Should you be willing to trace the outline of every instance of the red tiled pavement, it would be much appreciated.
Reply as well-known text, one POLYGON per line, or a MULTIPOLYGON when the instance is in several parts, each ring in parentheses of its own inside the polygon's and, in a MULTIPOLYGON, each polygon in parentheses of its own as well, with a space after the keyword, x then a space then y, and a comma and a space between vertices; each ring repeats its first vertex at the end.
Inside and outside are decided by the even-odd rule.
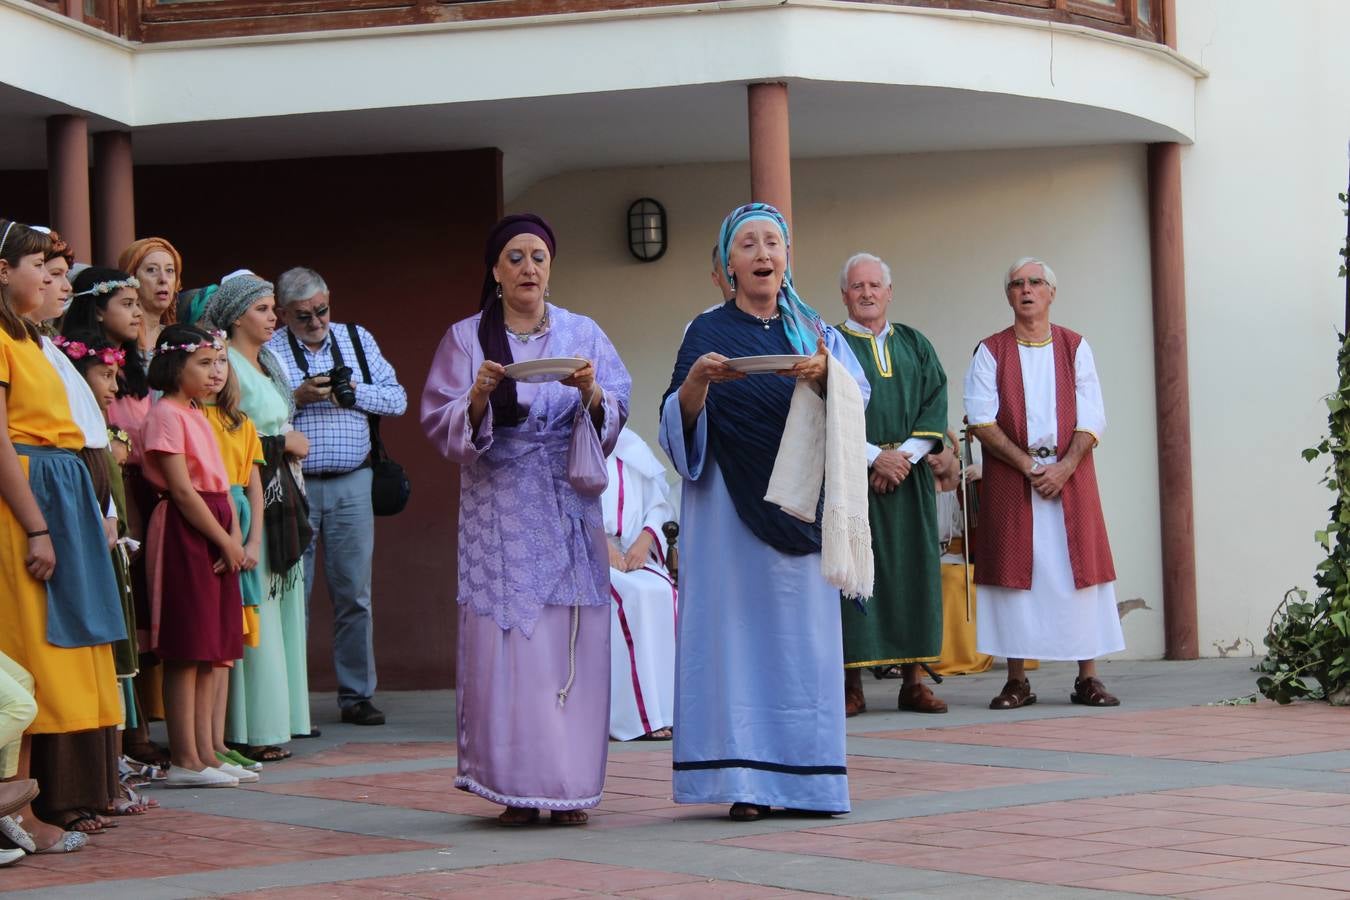
POLYGON ((122 818, 119 827, 91 837, 88 845, 78 853, 31 856, 0 876, 0 889, 7 891, 108 880, 178 875, 227 868, 329 859, 334 857, 434 849, 439 845, 202 814, 179 810, 155 809, 142 816, 122 818))
POLYGON ((1350 732, 1344 712, 1324 704, 1302 703, 1283 706, 1267 701, 1249 705, 1181 708, 1112 714, 1108 717, 1093 715, 951 727, 860 733, 869 738, 936 742, 1216 762, 1231 762, 1285 755, 1350 750, 1350 732))
MULTIPOLYGON (((850 797, 855 801, 895 798, 1074 779, 1081 775, 1029 769, 849 756, 850 797)), ((376 804, 463 815, 486 817, 499 815, 501 807, 454 788, 455 769, 445 768, 409 772, 335 778, 317 778, 281 784, 264 784, 254 789, 273 793, 376 804)), ((591 812, 594 824, 604 827, 623 827, 652 821, 725 815, 723 806, 694 806, 674 804, 671 794, 670 756, 668 751, 615 753, 607 767, 604 797, 599 807, 591 812)), ((326 765, 346 764, 346 750, 335 764, 331 755, 326 765)))
MULTIPOLYGON (((1223 786, 1043 803, 884 822, 835 825, 727 839, 719 843, 736 846, 1061 885, 1167 895, 1211 891, 1233 891, 1232 896, 1297 897, 1310 889, 1350 891, 1350 854, 1345 826, 1319 824, 1330 811, 1350 810, 1350 794, 1223 786), (1265 894, 1244 892, 1255 885, 1265 894)), ((1223 893, 1195 893, 1199 896, 1224 897, 1223 893)))

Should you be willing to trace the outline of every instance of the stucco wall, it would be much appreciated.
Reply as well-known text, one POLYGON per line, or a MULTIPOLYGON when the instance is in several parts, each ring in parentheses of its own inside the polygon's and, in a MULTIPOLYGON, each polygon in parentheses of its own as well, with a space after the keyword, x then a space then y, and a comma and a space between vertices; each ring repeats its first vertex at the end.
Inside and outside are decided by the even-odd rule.
MULTIPOLYGON (((1347 139, 1350 135, 1350 69, 1342 46, 1350 28, 1350 5, 1336 0, 1274 5, 1253 0, 1182 0, 1178 3, 1180 51, 1209 69, 1212 76, 1196 85, 1197 139, 1182 155, 1193 428, 1201 653, 1211 655, 1244 639, 1259 643, 1272 609, 1289 586, 1310 587, 1318 553, 1311 534, 1325 523, 1330 496, 1317 482, 1323 467, 1303 462, 1299 450, 1317 442, 1326 427, 1322 395, 1335 386, 1335 330, 1344 327, 1345 282, 1337 277, 1337 248, 1347 225, 1336 196, 1347 184, 1347 139)), ((1243 642, 1236 652, 1246 656, 1252 650, 1243 642)))
MULTIPOLYGON (((844 318, 837 285, 838 267, 849 254, 863 248, 889 259, 897 287, 891 317, 917 327, 932 339, 949 373, 950 423, 960 425, 961 377, 976 342, 1012 321, 999 284, 1007 264, 1022 254, 1044 255, 1055 267, 1060 283, 1054 319, 1085 334, 1095 349, 1111 421, 1097 460, 1118 569, 1120 598, 1143 597, 1153 610, 1133 612, 1124 620, 1130 657, 1150 657, 1162 654, 1158 511, 1144 155, 1140 146, 801 160, 793 163, 797 288, 833 323, 844 318)), ((631 424, 649 442, 655 438, 658 402, 667 384, 684 322, 720 298, 708 280, 709 255, 722 216, 744 198, 749 182, 744 166, 728 164, 624 169, 571 173, 536 184, 512 204, 514 211, 534 210, 551 219, 559 235, 559 253, 551 284, 553 301, 596 318, 614 341, 635 378, 631 424), (646 194, 666 204, 671 227, 670 251, 657 263, 639 264, 628 255, 624 241, 624 213, 629 202, 646 194)))

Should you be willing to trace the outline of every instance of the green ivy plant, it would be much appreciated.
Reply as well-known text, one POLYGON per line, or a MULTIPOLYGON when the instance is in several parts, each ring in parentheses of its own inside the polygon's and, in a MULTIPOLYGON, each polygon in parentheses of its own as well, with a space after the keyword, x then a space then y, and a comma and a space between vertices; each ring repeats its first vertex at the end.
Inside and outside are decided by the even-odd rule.
MULTIPOLYGON (((1316 446, 1302 451, 1306 461, 1329 457, 1323 481, 1333 493, 1329 524, 1314 536, 1328 556, 1316 567, 1315 582, 1319 592, 1315 600, 1309 600, 1307 590, 1291 589, 1274 611, 1265 640, 1267 655, 1256 667, 1259 693, 1284 705, 1295 699, 1327 699, 1338 705, 1350 705, 1350 337, 1341 333, 1338 357, 1339 387, 1327 397, 1329 435, 1316 446)), ((1340 275, 1345 278, 1350 257, 1350 245, 1341 247, 1340 275)), ((1343 206, 1347 203, 1347 194, 1339 194, 1343 206)))

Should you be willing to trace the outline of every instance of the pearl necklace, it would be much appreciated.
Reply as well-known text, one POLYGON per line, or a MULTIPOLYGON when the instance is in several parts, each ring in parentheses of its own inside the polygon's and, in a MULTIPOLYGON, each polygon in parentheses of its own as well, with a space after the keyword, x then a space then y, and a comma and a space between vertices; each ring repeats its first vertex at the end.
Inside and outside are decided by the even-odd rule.
POLYGON ((772 322, 781 319, 781 313, 775 313, 774 315, 767 317, 763 317, 752 314, 751 315, 759 321, 765 330, 769 330, 772 322))

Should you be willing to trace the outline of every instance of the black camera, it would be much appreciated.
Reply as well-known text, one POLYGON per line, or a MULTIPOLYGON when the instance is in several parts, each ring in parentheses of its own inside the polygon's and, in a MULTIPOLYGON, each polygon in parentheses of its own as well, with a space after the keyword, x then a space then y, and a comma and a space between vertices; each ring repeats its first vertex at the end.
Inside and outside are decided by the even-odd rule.
POLYGON ((350 408, 355 406, 357 401, 355 389, 351 383, 352 369, 347 366, 338 366, 325 373, 317 373, 310 378, 328 378, 333 397, 337 404, 344 408, 350 408))

